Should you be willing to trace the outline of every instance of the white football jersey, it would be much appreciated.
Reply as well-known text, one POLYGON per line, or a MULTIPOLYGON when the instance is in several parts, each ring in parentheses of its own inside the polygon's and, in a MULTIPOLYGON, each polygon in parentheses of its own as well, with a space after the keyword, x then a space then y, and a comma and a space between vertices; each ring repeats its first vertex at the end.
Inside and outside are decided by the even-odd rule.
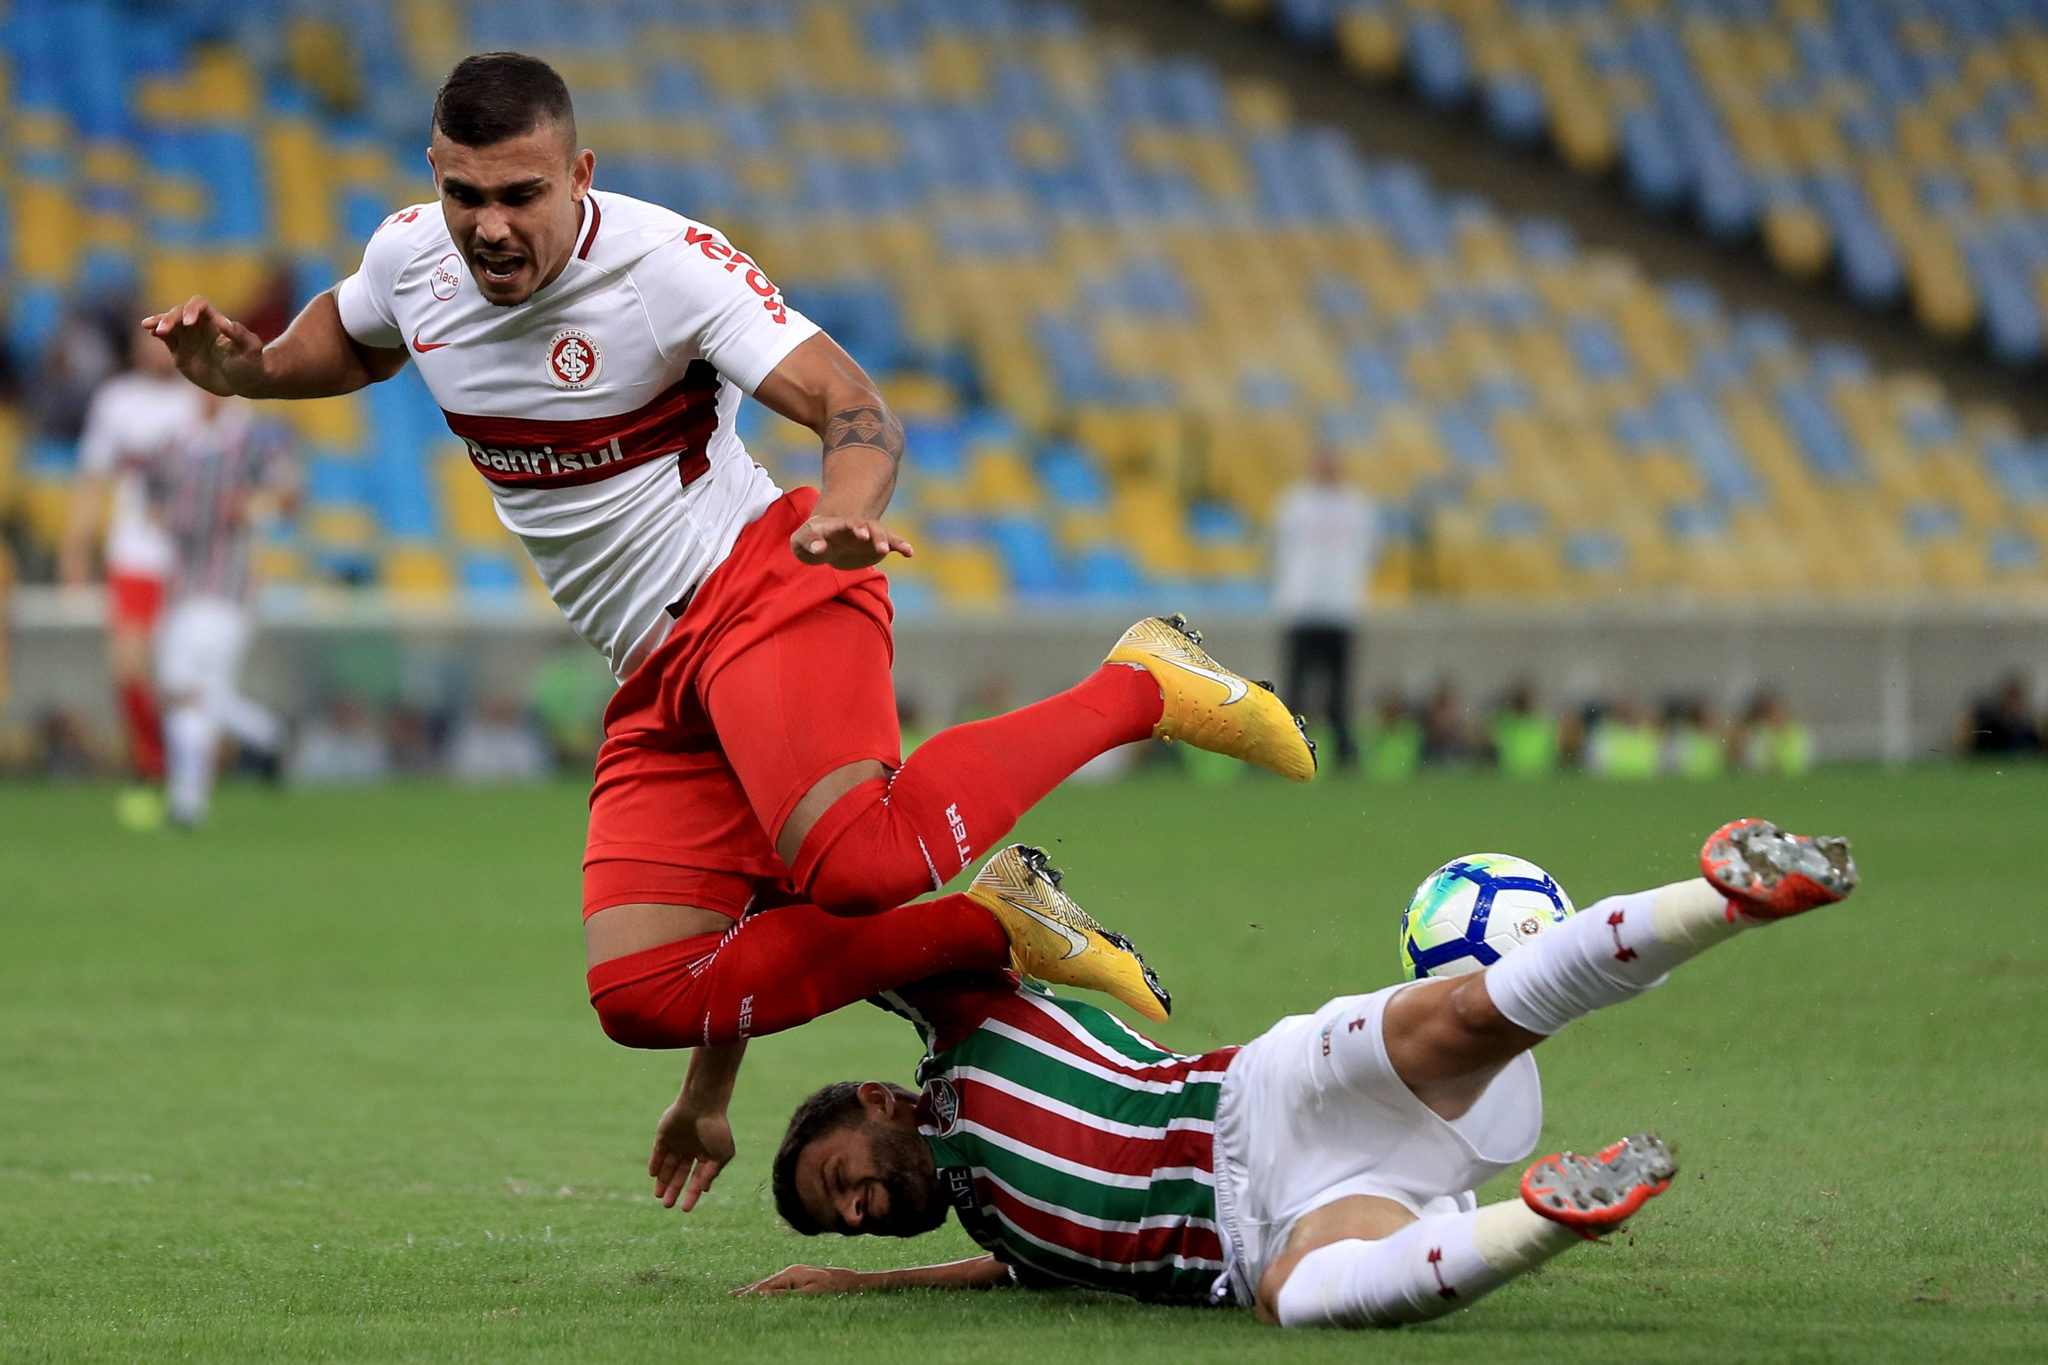
POLYGON ((673 625, 670 613, 726 558, 739 534, 781 494, 770 477, 749 458, 733 427, 738 406, 816 326, 787 305, 775 285, 717 231, 658 206, 608 192, 591 192, 572 256, 559 276, 520 306, 494 306, 481 296, 434 202, 392 214, 369 241, 360 269, 335 287, 342 323, 357 341, 373 347, 408 349, 448 423, 493 491, 500 519, 523 543, 553 601, 624 679, 673 625))
POLYGON ((144 473, 151 462, 205 424, 201 406, 206 394, 180 376, 154 377, 131 371, 109 379, 96 390, 89 405, 79 447, 80 470, 109 480, 112 496, 105 551, 107 572, 153 578, 167 578, 175 566, 174 542, 151 508, 144 473))

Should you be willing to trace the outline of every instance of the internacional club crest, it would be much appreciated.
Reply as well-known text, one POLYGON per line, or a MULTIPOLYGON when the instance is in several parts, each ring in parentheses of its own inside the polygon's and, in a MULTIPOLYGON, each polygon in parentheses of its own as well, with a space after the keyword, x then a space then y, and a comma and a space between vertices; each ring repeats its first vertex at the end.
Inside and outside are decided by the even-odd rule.
POLYGON ((595 340, 589 333, 580 329, 568 328, 557 332, 549 341, 546 354, 548 377, 557 387, 569 390, 580 390, 590 387, 601 374, 603 360, 602 353, 595 340))

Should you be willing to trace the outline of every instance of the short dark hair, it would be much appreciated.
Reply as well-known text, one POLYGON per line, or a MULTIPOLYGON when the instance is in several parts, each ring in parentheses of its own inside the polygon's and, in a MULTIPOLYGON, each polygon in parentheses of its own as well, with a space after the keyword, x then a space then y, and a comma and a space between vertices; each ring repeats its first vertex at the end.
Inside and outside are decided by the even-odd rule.
POLYGON ((817 1236, 826 1230, 805 1207, 795 1185, 796 1167, 801 1151, 811 1143, 841 1129, 856 1126, 865 1120, 864 1108, 859 1094, 861 1082, 843 1081, 824 1086, 802 1101, 794 1112, 772 1166, 771 1188, 778 1213, 795 1231, 804 1236, 817 1236))
POLYGON ((467 56, 452 69, 437 93, 432 122, 450 141, 469 147, 486 147, 523 135, 546 123, 555 123, 565 131, 572 149, 576 142, 574 113, 570 93, 561 76, 544 60, 516 52, 492 52, 467 56))

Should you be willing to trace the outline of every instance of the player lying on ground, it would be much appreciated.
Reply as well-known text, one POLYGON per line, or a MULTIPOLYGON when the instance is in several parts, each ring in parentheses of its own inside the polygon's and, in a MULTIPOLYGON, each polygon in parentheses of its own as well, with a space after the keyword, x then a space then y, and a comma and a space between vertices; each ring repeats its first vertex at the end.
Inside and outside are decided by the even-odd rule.
POLYGON ((743 1041, 935 973, 1003 963, 1011 951, 1001 924, 962 895, 904 905, 955 876, 1065 777, 1102 752, 1152 735, 1183 740, 1307 779, 1314 755, 1273 693, 1217 666, 1184 631, 1142 622, 1075 689, 1012 713, 944 731, 903 761, 891 673, 890 604, 878 563, 913 548, 882 523, 904 452, 903 428, 865 372, 717 230, 656 205, 593 188, 594 154, 578 147, 570 92, 544 61, 494 52, 459 62, 436 95, 428 153, 439 200, 395 212, 368 242, 359 271, 319 297, 269 346, 200 297, 144 320, 194 382, 214 393, 290 400, 348 393, 393 376, 411 357, 557 605, 621 678, 597 763, 583 872, 590 997, 609 1036, 630 1046, 700 1048, 654 1154, 716 1164, 732 1151, 723 1113, 743 1041), (819 434, 823 489, 782 492, 744 450, 733 425, 743 393, 819 434))
MULTIPOLYGON (((940 1226, 950 1206, 989 1256, 886 1273, 794 1266, 739 1293, 828 1293, 915 1286, 1082 1285, 1170 1303, 1235 1302, 1282 1326, 1399 1324, 1439 1316, 1469 1303, 1580 1241, 1612 1229, 1668 1184, 1676 1166, 1655 1136, 1629 1137, 1590 1156, 1550 1155, 1527 1169, 1517 1199, 1476 1208, 1472 1189, 1527 1156, 1539 1135, 1542 1093, 1530 1049, 1574 1019, 1641 994, 1681 962, 1745 929, 1841 899, 1857 880, 1845 841, 1795 837, 1757 820, 1718 830, 1700 855, 1705 877, 1606 900, 1546 930, 1482 972, 1334 1000, 1313 1015, 1289 1017, 1249 1044, 1192 1057, 1167 1054, 1098 1009, 987 975, 921 983, 894 1002, 926 1033, 921 1096, 884 1082, 827 1086, 800 1105, 773 1167, 776 1207, 798 1232, 913 1236, 940 1226)), ((1030 881, 1043 859, 1009 850, 987 870, 1030 881)))

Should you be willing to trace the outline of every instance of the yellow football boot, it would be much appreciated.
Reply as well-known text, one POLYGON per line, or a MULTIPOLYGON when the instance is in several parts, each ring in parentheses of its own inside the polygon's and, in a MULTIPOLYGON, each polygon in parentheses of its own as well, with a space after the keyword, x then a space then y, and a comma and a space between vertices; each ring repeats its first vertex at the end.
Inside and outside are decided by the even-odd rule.
POLYGON ((1201 646, 1201 633, 1190 628, 1184 616, 1148 618, 1130 627, 1104 661, 1144 666, 1160 685, 1166 703, 1153 737, 1178 741, 1261 766, 1296 781, 1310 781, 1316 769, 1315 749, 1303 732, 1303 722, 1282 703, 1269 684, 1251 681, 1220 666, 1201 646))
POLYGON ((1019 973, 1052 984, 1074 986, 1109 994, 1154 1023, 1168 1019, 1172 999, 1128 939, 1106 930, 1060 891, 1061 873, 1049 865, 1044 850, 1017 843, 992 855, 968 888, 967 895, 994 915, 1010 939, 1013 966, 1019 973))

